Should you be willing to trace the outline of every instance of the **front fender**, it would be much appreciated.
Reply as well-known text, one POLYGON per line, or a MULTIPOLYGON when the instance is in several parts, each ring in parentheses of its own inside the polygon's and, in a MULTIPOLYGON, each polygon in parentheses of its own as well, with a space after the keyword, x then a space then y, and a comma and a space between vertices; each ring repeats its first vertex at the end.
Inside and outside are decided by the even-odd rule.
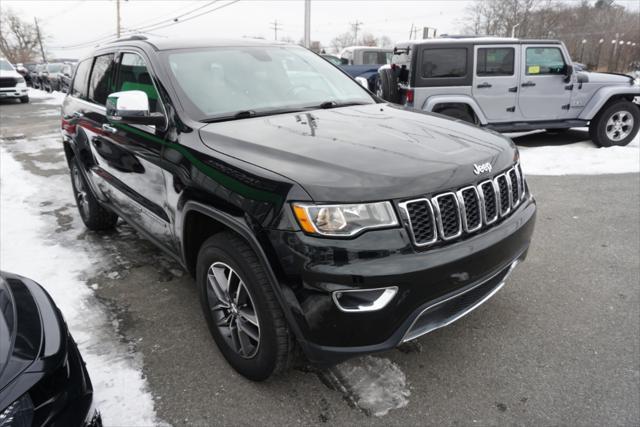
POLYGON ((638 96, 640 96, 640 86, 607 86, 599 89, 595 93, 587 103, 579 116, 579 119, 587 120, 591 120, 603 107, 612 97, 622 95, 627 95, 631 98, 638 96))
POLYGON ((465 95, 435 95, 427 98, 421 108, 424 111, 432 112, 435 107, 440 104, 448 104, 452 103, 459 104, 466 104, 472 109, 478 118, 480 124, 485 125, 489 123, 477 102, 472 97, 465 95))

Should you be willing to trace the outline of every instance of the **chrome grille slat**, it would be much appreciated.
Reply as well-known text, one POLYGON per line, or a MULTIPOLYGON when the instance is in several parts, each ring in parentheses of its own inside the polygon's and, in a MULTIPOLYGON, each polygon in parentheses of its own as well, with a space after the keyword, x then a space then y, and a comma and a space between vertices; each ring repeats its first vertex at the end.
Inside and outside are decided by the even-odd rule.
POLYGON ((437 194, 429 198, 424 197, 398 203, 405 225, 408 229, 414 245, 420 247, 432 245, 440 241, 448 241, 456 239, 466 233, 473 233, 493 224, 511 214, 521 203, 525 196, 526 186, 520 164, 517 163, 509 169, 475 185, 464 187, 456 191, 445 192, 437 194))

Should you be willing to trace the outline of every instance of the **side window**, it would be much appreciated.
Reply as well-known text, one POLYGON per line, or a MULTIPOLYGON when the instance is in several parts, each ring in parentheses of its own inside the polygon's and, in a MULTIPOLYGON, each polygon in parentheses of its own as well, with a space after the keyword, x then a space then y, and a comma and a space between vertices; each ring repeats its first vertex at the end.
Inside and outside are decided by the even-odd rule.
POLYGON ((477 53, 477 57, 476 76, 512 76, 514 73, 514 48, 478 48, 477 53))
POLYGON ((113 73, 114 63, 114 54, 109 54, 96 57, 94 63, 90 79, 89 88, 89 99, 94 102, 101 105, 105 105, 108 96, 111 92, 111 78, 113 73))
POLYGON ((560 49, 556 47, 528 47, 526 50, 526 75, 542 75, 565 74, 566 66, 560 49))
POLYGON ((422 53, 422 78, 440 78, 463 77, 467 74, 467 48, 447 48, 445 49, 424 49, 422 53))
POLYGON ((378 52, 372 51, 363 51, 363 57, 362 64, 365 65, 377 64, 381 63, 378 58, 378 52))
POLYGON ((123 53, 121 58, 117 80, 115 86, 115 91, 122 91, 139 90, 145 92, 148 96, 151 112, 158 112, 158 94, 153 84, 151 76, 143 59, 140 55, 133 53, 123 53))
POLYGON ((91 65, 92 60, 90 58, 79 63, 73 81, 71 95, 80 98, 85 99, 87 95, 87 79, 91 65))

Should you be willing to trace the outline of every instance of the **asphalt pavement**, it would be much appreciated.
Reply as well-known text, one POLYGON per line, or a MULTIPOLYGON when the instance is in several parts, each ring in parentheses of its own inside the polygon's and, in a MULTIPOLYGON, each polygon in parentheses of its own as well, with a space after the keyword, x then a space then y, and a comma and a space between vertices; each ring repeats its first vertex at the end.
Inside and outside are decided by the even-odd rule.
MULTIPOLYGON (((199 424, 266 425, 314 424, 387 425, 640 425, 640 174, 610 175, 545 177, 528 175, 528 182, 540 207, 534 239, 527 260, 516 269, 505 287, 488 302, 456 323, 418 339, 416 344, 373 356, 378 361, 389 361, 406 380, 405 406, 378 417, 360 408, 351 383, 339 390, 328 388, 325 374, 303 364, 285 376, 265 383, 253 383, 236 374, 226 363, 208 333, 192 278, 122 221, 112 234, 83 233, 89 251, 98 244, 110 256, 109 268, 86 279, 112 315, 122 337, 144 360, 144 372, 160 419, 174 425, 199 424)), ((60 123, 54 106, 35 101, 26 105, 7 102, 0 103, 0 145, 34 175, 67 174, 61 147, 38 150, 31 142, 40 135, 56 133, 60 123)), ((62 240, 79 238, 65 224, 78 212, 68 209, 47 217, 62 240)), ((526 146, 565 143, 542 133, 523 137, 526 146)), ((350 367, 370 367, 372 359, 352 360, 350 367)))

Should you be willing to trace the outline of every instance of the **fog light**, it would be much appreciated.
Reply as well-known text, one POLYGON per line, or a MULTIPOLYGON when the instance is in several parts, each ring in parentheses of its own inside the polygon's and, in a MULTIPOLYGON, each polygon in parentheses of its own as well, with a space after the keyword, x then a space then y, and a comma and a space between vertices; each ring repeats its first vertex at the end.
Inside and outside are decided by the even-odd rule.
POLYGON ((335 291, 332 295, 334 302, 339 309, 344 312, 368 312, 380 310, 386 306, 395 296, 398 290, 396 286, 372 289, 351 290, 335 291))

